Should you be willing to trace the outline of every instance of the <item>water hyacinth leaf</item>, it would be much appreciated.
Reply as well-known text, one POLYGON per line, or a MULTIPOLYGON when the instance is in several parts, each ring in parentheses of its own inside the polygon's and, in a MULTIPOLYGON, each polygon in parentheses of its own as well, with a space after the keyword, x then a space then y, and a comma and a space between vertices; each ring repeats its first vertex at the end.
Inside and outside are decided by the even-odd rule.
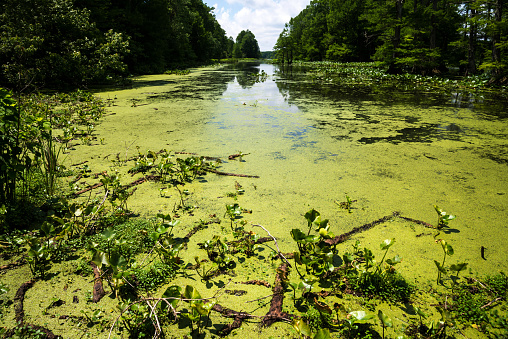
POLYGON ((316 218, 320 216, 320 213, 314 209, 313 209, 309 211, 305 214, 305 219, 307 219, 309 225, 311 225, 316 219, 316 218))
POLYGON ((301 319, 298 319, 294 318, 291 324, 299 334, 306 336, 310 336, 312 334, 309 326, 306 322, 301 319))
POLYGON ((122 270, 127 268, 128 262, 121 254, 117 252, 112 252, 111 255, 109 259, 109 263, 115 270, 118 269, 122 269, 122 270))
POLYGON ((292 229, 291 234, 292 238, 297 242, 300 242, 306 238, 306 235, 298 229, 292 229))
POLYGON ((96 266, 100 268, 103 264, 108 266, 109 265, 109 261, 106 253, 101 251, 96 251, 93 256, 92 261, 96 266))
POLYGON ((392 239, 387 239, 383 241, 380 245, 380 249, 382 250, 386 250, 388 249, 394 244, 395 240, 394 238, 392 239))
POLYGON ((216 303, 212 302, 205 303, 201 301, 198 302, 194 302, 191 306, 198 314, 204 316, 208 315, 211 309, 214 305, 216 303))
POLYGON ((450 266, 450 270, 458 272, 465 270, 468 264, 469 263, 461 263, 457 264, 454 264, 450 266))
POLYGON ((200 294, 199 293, 193 286, 188 285, 185 287, 184 296, 187 299, 202 299, 200 294))
POLYGON ((441 273, 446 273, 446 270, 438 261, 434 260, 435 263, 437 267, 438 271, 443 272, 441 273))
POLYGON ((393 325, 392 320, 387 316, 380 310, 378 312, 378 317, 381 321, 384 327, 392 327, 393 325))
MULTIPOLYGON (((162 296, 162 298, 168 298, 167 302, 173 306, 175 309, 177 305, 181 296, 181 287, 174 285, 166 289, 166 290, 162 296)), ((167 304, 163 302, 162 304, 161 302, 161 308, 164 310, 168 308, 167 304)))
POLYGON ((300 265, 304 264, 303 263, 301 259, 300 254, 300 253, 296 251, 292 254, 294 254, 294 258, 295 262, 299 264, 300 265))
POLYGON ((402 258, 398 255, 397 255, 392 259, 387 259, 386 262, 387 264, 392 265, 392 266, 397 264, 401 262, 402 260, 402 258))
POLYGON ((318 330, 318 331, 313 338, 314 339, 331 339, 330 333, 328 328, 322 328, 318 330))
POLYGON ((353 311, 348 314, 349 316, 354 318, 358 322, 370 320, 370 319, 374 318, 374 315, 366 312, 364 311, 353 311))
POLYGON ((104 230, 104 231, 101 235, 101 236, 104 240, 111 241, 116 236, 116 232, 111 228, 108 228, 104 230))

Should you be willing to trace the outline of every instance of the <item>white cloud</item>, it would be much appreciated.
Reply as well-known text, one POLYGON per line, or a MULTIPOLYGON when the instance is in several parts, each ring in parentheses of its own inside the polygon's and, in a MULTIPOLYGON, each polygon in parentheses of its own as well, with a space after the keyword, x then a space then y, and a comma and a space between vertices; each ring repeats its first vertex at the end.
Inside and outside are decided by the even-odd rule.
POLYGON ((227 4, 214 4, 216 18, 228 36, 232 36, 235 39, 239 32, 247 29, 253 32, 257 40, 262 51, 268 51, 272 49, 285 24, 293 17, 299 14, 311 1, 308 0, 226 0, 227 4))

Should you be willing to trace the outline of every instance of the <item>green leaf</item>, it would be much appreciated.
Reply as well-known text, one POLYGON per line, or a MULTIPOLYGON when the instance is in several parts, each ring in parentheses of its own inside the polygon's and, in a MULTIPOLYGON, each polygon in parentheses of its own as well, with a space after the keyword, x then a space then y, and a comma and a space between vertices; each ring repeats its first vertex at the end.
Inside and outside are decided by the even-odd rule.
POLYGON ((398 255, 397 255, 392 259, 387 259, 386 262, 387 264, 392 265, 392 266, 397 264, 401 262, 402 260, 402 258, 398 255))
POLYGON ((202 299, 201 295, 199 293, 193 286, 188 285, 185 287, 184 296, 187 299, 202 299))
POLYGON ((373 314, 370 314, 364 311, 353 311, 348 314, 352 317, 354 317, 355 320, 360 322, 362 321, 366 321, 371 319, 375 317, 374 316, 373 314))
POLYGON ((392 320, 387 316, 380 310, 378 312, 378 317, 381 321, 382 322, 384 327, 392 327, 393 325, 392 320))
POLYGON ((205 316, 209 314, 212 308, 215 304, 215 302, 210 302, 206 303, 202 302, 197 302, 192 305, 192 307, 194 307, 199 314, 205 316))
POLYGON ((434 262, 440 272, 445 273, 446 273, 446 270, 438 261, 434 260, 434 262))
POLYGON ((98 268, 102 267, 103 264, 109 266, 109 261, 106 253, 101 251, 96 251, 93 256, 92 261, 98 268))
POLYGON ((388 249, 394 244, 395 240, 394 238, 392 239, 387 239, 383 241, 380 245, 380 249, 382 250, 386 250, 388 249))
POLYGON ((331 339, 330 333, 328 328, 322 328, 318 330, 318 331, 314 337, 314 339, 331 339))
POLYGON ((465 270, 468 264, 469 263, 461 263, 457 264, 454 264, 450 266, 450 270, 458 272, 465 270))
MULTIPOLYGON (((167 302, 173 306, 175 309, 177 305, 181 296, 181 287, 174 285, 169 287, 168 287, 162 296, 162 298, 179 298, 177 299, 168 299, 167 302)), ((169 308, 167 304, 165 302, 161 302, 161 308, 164 310, 168 308, 169 308)))
POLYGON ((310 336, 311 334, 311 330, 309 326, 306 322, 301 319, 293 318, 291 325, 295 328, 298 333, 305 336, 310 336))
POLYGON ((113 240, 116 235, 116 232, 111 228, 106 228, 101 235, 101 237, 105 240, 109 241, 113 240))

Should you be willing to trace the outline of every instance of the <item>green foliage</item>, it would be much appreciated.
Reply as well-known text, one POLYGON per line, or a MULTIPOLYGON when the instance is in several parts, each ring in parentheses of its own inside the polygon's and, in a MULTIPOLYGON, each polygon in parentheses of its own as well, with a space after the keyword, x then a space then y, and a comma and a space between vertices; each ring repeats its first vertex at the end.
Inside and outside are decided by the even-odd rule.
POLYGON ((260 58, 261 54, 258 43, 253 33, 249 30, 243 30, 237 35, 236 42, 233 49, 233 56, 236 58, 260 58))
POLYGON ((133 269, 133 271, 138 288, 144 291, 150 291, 154 290, 159 287, 171 280, 175 275, 176 271, 174 265, 169 264, 161 262, 157 262, 145 268, 139 268, 133 269))
POLYGON ((61 0, 39 1, 35 3, 30 1, 17 1, 5 0, 2 5, 0 24, 3 28, 0 37, 0 62, 3 66, 0 81, 7 82, 20 89, 28 85, 35 86, 47 85, 58 86, 82 86, 90 82, 103 82, 125 71, 125 65, 122 61, 123 56, 127 51, 127 43, 125 37, 118 33, 109 30, 102 32, 97 29, 90 20, 90 11, 83 9, 76 9, 72 0, 61 0), (45 18, 35 22, 33 18, 45 18))

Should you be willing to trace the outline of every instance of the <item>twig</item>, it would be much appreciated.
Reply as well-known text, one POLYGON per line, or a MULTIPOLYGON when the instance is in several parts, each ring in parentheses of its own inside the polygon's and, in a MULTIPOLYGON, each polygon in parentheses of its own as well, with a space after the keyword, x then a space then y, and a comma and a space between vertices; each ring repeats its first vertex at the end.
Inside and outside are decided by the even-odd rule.
POLYGON ((483 309, 490 306, 494 303, 503 299, 502 297, 499 297, 495 299, 484 305, 479 308, 482 309, 483 309))
POLYGON ((263 229, 274 241, 276 247, 279 254, 284 260, 288 265, 290 267, 292 267, 288 260, 286 258, 281 252, 278 246, 278 244, 276 238, 272 236, 268 230, 264 227, 262 225, 256 224, 251 225, 254 227, 259 227, 263 229))
POLYGON ((257 301, 271 297, 272 297, 276 294, 270 294, 270 295, 259 298, 254 300, 246 301, 246 303, 254 302, 257 301))

